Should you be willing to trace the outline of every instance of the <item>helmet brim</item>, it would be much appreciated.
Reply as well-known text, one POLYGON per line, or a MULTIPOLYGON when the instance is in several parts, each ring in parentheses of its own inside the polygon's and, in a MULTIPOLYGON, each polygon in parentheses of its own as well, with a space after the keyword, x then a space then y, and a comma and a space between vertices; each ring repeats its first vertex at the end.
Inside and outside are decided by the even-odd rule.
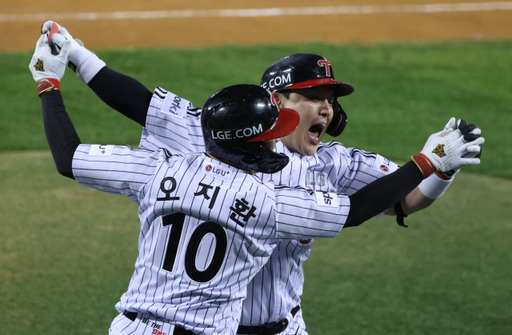
POLYGON ((319 79, 314 79, 302 82, 297 83, 286 87, 281 90, 302 89, 315 87, 322 86, 331 85, 335 88, 335 93, 337 97, 349 95, 354 92, 354 86, 339 81, 333 80, 329 78, 321 78, 319 79))
POLYGON ((295 110, 287 108, 279 108, 279 115, 274 124, 268 129, 264 132, 254 138, 247 141, 248 142, 252 142, 265 141, 265 140, 281 138, 286 136, 293 132, 296 129, 300 122, 300 118, 299 114, 295 110))

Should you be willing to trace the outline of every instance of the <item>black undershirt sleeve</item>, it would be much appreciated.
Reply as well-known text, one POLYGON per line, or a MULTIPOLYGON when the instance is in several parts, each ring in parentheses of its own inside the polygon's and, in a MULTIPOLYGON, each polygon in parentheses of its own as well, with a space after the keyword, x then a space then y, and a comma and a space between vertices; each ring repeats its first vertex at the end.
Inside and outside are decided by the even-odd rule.
POLYGON ((72 169, 72 160, 76 149, 81 142, 79 137, 66 111, 60 91, 54 90, 41 94, 41 97, 44 128, 48 143, 57 169, 59 173, 74 180, 72 169))
POLYGON ((357 226, 374 216, 388 209, 404 198, 408 194, 424 179, 422 174, 414 162, 410 161, 399 169, 393 173, 376 180, 349 197, 351 202, 351 208, 346 222, 345 227, 357 226))
POLYGON ((148 90, 145 86, 135 79, 115 71, 105 66, 100 70, 88 84, 91 89, 97 94, 99 98, 112 108, 129 118, 144 126, 146 120, 147 112, 152 96, 152 92, 148 90))

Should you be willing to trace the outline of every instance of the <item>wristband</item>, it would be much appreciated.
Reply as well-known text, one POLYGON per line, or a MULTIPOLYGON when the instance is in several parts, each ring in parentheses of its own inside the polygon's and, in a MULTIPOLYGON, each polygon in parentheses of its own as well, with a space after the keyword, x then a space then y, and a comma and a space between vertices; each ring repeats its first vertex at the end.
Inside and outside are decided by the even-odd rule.
POLYGON ((424 178, 428 177, 435 172, 436 172, 436 168, 428 158, 428 157, 421 153, 419 154, 411 157, 413 162, 415 163, 421 172, 424 178))
POLYGON ((89 84, 92 78, 107 64, 102 60, 95 54, 89 50, 82 46, 81 46, 69 57, 69 61, 74 65, 76 74, 77 74, 78 78, 86 84, 89 84))
POLYGON ((441 197, 445 192, 451 184, 454 178, 445 179, 447 178, 442 174, 437 173, 423 180, 418 186, 422 194, 426 197, 430 199, 437 199, 441 197))
POLYGON ((37 92, 39 96, 43 93, 54 90, 60 90, 60 81, 56 79, 51 78, 47 78, 45 79, 39 80, 37 83, 37 92))

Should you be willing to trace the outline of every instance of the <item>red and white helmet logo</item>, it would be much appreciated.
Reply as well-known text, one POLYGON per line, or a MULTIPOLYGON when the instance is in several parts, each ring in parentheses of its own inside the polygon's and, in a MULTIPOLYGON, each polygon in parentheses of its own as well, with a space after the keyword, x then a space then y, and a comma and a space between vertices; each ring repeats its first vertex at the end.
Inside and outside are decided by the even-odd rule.
POLYGON ((330 61, 323 59, 319 60, 318 60, 317 64, 319 65, 317 66, 323 67, 325 68, 326 74, 327 77, 331 77, 331 66, 330 68, 331 63, 330 61))

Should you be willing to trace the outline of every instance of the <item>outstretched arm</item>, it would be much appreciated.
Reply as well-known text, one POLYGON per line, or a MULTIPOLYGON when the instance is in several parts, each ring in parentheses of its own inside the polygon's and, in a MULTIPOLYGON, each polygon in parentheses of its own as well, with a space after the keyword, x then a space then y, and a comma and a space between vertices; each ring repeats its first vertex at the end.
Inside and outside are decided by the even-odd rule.
POLYGON ((349 197, 351 205, 349 215, 345 224, 345 227, 357 226, 374 216, 383 211, 402 199, 416 187, 423 180, 424 176, 415 164, 411 161, 398 170, 390 174, 378 179, 367 185, 349 197))
MULTIPOLYGON (((412 161, 408 163, 398 170, 391 174, 376 180, 350 196, 351 206, 350 212, 345 226, 353 226, 358 225, 402 199, 417 187, 422 180, 427 181, 434 173, 447 174, 452 174, 463 166, 468 165, 475 165, 480 163, 478 155, 481 151, 481 146, 485 140, 481 135, 481 131, 472 124, 467 125, 464 120, 459 120, 457 127, 453 117, 443 130, 430 136, 420 154, 412 157, 412 161)), ((435 195, 441 189, 432 189, 428 191, 435 195)), ((419 198, 426 197, 418 186, 420 195, 416 194, 419 198)))

